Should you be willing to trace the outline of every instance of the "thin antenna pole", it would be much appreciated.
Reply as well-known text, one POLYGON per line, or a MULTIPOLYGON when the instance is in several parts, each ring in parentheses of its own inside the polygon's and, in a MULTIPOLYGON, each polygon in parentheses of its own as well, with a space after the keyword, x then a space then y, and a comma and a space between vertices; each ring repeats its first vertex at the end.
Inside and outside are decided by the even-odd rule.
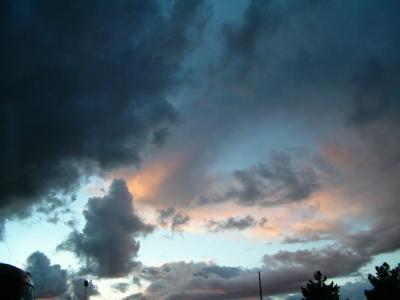
POLYGON ((262 291, 261 278, 260 272, 258 272, 259 282, 259 286, 260 300, 263 300, 263 295, 262 291))
POLYGON ((87 288, 89 284, 90 283, 86 280, 84 280, 84 284, 85 294, 85 300, 87 299, 87 288))

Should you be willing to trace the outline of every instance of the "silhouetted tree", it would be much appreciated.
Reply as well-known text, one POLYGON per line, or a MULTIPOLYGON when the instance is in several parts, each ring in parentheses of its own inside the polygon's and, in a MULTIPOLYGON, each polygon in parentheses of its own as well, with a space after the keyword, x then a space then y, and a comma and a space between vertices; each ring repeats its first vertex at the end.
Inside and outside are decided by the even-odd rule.
POLYGON ((380 266, 375 266, 376 272, 376 277, 371 274, 368 275, 368 279, 373 287, 371 290, 365 290, 365 295, 368 300, 396 299, 400 299, 400 264, 395 268, 391 270, 389 265, 385 262, 380 266))
POLYGON ((303 296, 302 300, 339 300, 339 287, 332 282, 328 285, 324 282, 328 279, 325 275, 323 278, 320 271, 314 272, 314 277, 315 281, 311 280, 306 284, 306 287, 301 287, 301 291, 303 296))

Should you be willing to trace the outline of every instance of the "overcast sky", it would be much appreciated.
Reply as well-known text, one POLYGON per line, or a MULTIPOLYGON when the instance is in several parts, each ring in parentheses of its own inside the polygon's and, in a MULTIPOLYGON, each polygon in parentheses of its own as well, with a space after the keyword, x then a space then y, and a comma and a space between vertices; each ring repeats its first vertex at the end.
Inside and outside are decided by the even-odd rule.
POLYGON ((377 265, 387 261, 393 266, 400 262, 400 134, 400 36, 399 1, 375 1, 276 0, 140 1, 57 1, 9 0, 0 3, 0 260, 26 269, 32 273, 39 298, 65 299, 82 296, 84 279, 90 279, 90 299, 171 300, 256 299, 258 295, 258 270, 262 273, 264 294, 272 299, 298 299, 300 289, 317 269, 342 286, 342 294, 354 300, 363 299, 363 290, 368 287, 366 276, 377 265))

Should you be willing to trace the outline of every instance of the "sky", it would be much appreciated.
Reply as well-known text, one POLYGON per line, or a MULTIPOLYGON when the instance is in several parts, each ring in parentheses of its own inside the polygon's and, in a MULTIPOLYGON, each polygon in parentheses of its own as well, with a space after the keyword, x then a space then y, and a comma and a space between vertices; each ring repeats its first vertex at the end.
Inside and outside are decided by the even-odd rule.
POLYGON ((39 299, 83 299, 83 280, 90 280, 89 299, 170 300, 258 299, 258 274, 260 270, 265 299, 301 299, 300 288, 319 270, 341 286, 341 296, 354 300, 364 299, 363 291, 370 287, 366 276, 385 261, 393 267, 400 263, 400 134, 400 35, 399 2, 395 0, 377 1, 274 0, 100 1, 46 1, 20 0, 0 3, 0 206, 0 260, 31 272, 39 299))

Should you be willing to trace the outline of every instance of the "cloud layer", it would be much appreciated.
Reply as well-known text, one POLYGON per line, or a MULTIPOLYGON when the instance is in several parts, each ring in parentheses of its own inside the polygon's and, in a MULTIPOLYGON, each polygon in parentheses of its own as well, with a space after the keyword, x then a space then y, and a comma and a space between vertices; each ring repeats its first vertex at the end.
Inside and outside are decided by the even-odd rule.
MULTIPOLYGON (((362 266, 371 261, 374 255, 391 251, 399 248, 395 235, 399 234, 398 230, 390 226, 386 227, 379 223, 371 231, 354 234, 347 234, 341 243, 311 249, 292 251, 282 250, 274 254, 263 256, 262 274, 263 291, 267 296, 298 292, 308 279, 312 277, 313 271, 319 270, 331 278, 356 274, 362 266), (368 247, 364 244, 368 235, 368 247)), ((151 283, 144 293, 136 296, 151 300, 156 299, 166 299, 170 300, 181 299, 244 299, 257 296, 257 269, 249 269, 219 266, 215 264, 175 262, 176 263, 167 263, 160 267, 145 267, 141 269, 140 276, 151 283)), ((356 284, 346 284, 343 292, 347 295, 360 295, 364 287, 369 285, 365 282, 360 282, 356 284)))

